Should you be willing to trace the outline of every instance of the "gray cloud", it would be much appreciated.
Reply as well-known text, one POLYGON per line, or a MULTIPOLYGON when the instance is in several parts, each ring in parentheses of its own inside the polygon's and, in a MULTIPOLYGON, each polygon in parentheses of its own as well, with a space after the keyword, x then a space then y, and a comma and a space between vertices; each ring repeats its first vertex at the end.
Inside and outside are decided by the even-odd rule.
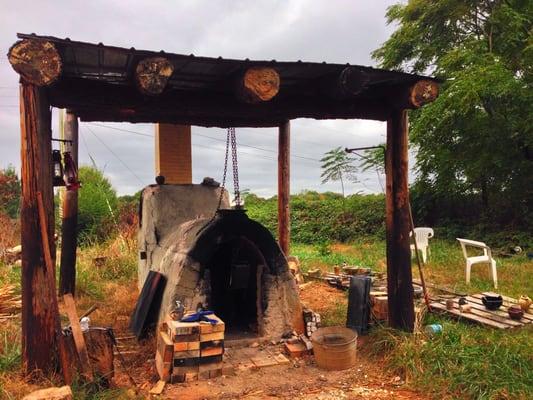
MULTIPOLYGON (((342 0, 316 1, 295 0, 261 1, 161 1, 140 1, 88 2, 57 1, 51 2, 17 1, 16 7, 3 1, 0 6, 0 141, 0 168, 11 164, 20 167, 20 150, 17 75, 11 68, 4 54, 16 39, 16 32, 35 33, 115 45, 180 53, 239 58, 321 61, 371 65, 370 52, 386 40, 392 29, 385 25, 385 7, 395 2, 386 0, 374 2, 342 0)), ((338 146, 366 146, 385 142, 385 127, 384 123, 369 121, 317 121, 304 119, 293 121, 291 127, 291 188, 294 193, 307 189, 340 191, 340 185, 335 183, 320 185, 320 160, 326 150, 338 146)), ((154 182, 154 141, 150 137, 111 129, 94 124, 81 123, 80 164, 90 164, 89 152, 121 194, 133 193, 146 184, 154 182)), ((275 195, 277 185, 277 131, 273 129, 237 129, 241 186, 263 196, 275 195), (244 146, 254 146, 264 150, 244 146)), ((221 180, 224 151, 225 130, 193 127, 193 180, 198 183, 205 175, 221 180)), ((360 183, 348 185, 347 192, 380 192, 381 187, 375 172, 359 174, 360 183)), ((109 124, 105 125, 153 136, 154 127, 149 124, 109 124)), ((53 130, 57 131, 57 113, 54 113, 53 130)))

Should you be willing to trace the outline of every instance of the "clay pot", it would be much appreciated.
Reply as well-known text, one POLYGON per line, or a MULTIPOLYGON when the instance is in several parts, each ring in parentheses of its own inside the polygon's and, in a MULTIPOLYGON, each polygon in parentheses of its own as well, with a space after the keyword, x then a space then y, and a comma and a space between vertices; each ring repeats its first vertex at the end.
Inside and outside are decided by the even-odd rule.
POLYGON ((524 312, 528 312, 528 311, 530 307, 533 302, 528 296, 524 295, 523 295, 521 296, 520 297, 518 303, 520 307, 524 312))
POLYGON ((516 305, 513 305, 509 307, 507 311, 511 319, 518 320, 519 320, 523 317, 524 313, 524 312, 521 307, 520 307, 516 305))
POLYGON ((499 295, 494 294, 490 293, 492 294, 486 294, 482 297, 482 301, 485 307, 489 310, 496 310, 500 308, 503 303, 503 298, 499 295))

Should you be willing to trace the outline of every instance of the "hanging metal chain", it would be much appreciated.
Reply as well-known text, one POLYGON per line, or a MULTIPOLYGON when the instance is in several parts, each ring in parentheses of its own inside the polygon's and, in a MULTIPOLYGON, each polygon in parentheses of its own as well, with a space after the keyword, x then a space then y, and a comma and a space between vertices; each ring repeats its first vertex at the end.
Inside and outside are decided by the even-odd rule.
POLYGON ((223 175, 222 182, 220 186, 220 193, 217 207, 216 211, 210 220, 203 226, 199 230, 196 235, 198 235, 209 225, 213 222, 217 214, 221 207, 223 197, 225 190, 225 186, 226 182, 229 153, 230 143, 232 150, 232 162, 234 183, 235 197, 236 207, 239 208, 241 207, 241 203, 239 185, 238 173, 237 154, 235 132, 235 128, 228 128, 227 133, 226 146, 223 175))
POLYGON ((226 145, 225 156, 224 165, 223 176, 221 186, 220 194, 216 211, 218 212, 220 209, 224 193, 227 174, 228 159, 230 142, 230 129, 228 129, 226 141, 226 145))
POLYGON ((237 148, 235 130, 235 128, 228 128, 228 132, 231 137, 232 156, 233 178, 234 184, 235 204, 236 208, 241 208, 241 201, 239 183, 238 169, 237 148))

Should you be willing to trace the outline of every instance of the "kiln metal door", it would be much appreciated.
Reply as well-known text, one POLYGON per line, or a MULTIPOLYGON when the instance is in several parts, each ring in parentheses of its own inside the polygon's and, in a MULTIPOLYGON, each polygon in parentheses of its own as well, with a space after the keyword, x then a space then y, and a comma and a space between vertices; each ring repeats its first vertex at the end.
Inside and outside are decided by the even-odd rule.
POLYGON ((258 317, 258 299, 261 299, 260 288, 260 274, 261 268, 258 268, 257 249, 247 241, 237 239, 224 244, 214 254, 210 268, 210 280, 211 290, 209 302, 209 308, 225 321, 227 334, 239 337, 249 335, 253 336, 257 335, 259 330, 258 317))

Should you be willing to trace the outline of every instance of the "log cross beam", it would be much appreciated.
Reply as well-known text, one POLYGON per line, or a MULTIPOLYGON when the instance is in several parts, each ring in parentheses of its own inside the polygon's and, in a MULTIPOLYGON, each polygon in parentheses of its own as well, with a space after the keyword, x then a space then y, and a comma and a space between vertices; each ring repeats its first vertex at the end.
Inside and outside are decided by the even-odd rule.
POLYGON ((409 238, 410 226, 408 180, 408 141, 407 110, 394 110, 387 122, 387 141, 385 162, 386 166, 386 201, 387 277, 389 326, 411 332, 414 328, 414 308, 411 263, 411 255, 409 238))

